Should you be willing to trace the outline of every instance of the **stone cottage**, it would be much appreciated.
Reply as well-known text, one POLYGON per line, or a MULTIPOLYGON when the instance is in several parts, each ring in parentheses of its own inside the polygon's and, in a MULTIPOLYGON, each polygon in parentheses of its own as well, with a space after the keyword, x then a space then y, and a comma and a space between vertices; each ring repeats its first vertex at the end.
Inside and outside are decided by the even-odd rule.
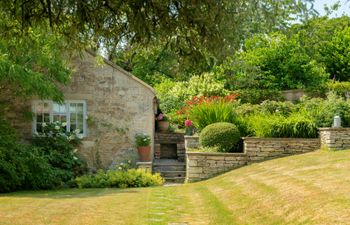
POLYGON ((18 113, 10 113, 9 116, 14 126, 24 138, 30 137, 41 128, 42 122, 67 121, 67 131, 80 130, 80 135, 82 138, 82 144, 79 149, 79 153, 87 162, 91 168, 107 168, 125 160, 137 160, 137 151, 134 142, 134 137, 136 133, 145 133, 151 136, 153 150, 154 131, 155 93, 150 86, 106 59, 100 60, 96 60, 96 55, 90 51, 85 51, 82 57, 72 58, 71 63, 74 71, 71 83, 67 86, 62 88, 65 98, 63 106, 49 100, 33 100, 26 103, 26 105, 17 105, 18 110, 22 110, 22 106, 32 110, 33 114, 33 121, 22 122, 18 118, 18 113))

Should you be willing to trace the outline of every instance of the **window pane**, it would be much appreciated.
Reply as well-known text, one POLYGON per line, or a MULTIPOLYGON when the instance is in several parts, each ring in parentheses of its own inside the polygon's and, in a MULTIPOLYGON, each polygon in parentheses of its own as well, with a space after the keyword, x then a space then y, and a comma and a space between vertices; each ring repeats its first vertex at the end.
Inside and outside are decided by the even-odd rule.
POLYGON ((58 121, 64 122, 62 118, 65 118, 66 116, 66 107, 65 105, 61 105, 54 103, 53 106, 53 122, 58 121))
POLYGON ((82 103, 70 103, 70 131, 73 132, 77 129, 79 129, 79 133, 82 134, 84 133, 84 125, 83 127, 84 121, 84 104, 82 103))

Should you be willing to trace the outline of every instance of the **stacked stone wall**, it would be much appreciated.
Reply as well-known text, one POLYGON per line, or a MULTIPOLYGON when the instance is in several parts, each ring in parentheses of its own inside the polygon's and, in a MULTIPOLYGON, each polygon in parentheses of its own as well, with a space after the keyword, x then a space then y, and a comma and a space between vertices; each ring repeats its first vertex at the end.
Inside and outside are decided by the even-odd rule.
MULTIPOLYGON (((316 150, 320 148, 320 140, 318 139, 280 138, 244 138, 244 153, 213 153, 191 152, 186 152, 186 180, 189 182, 197 181, 209 178, 226 171, 246 165, 250 163, 257 162, 273 158, 309 152, 316 150)), ((188 137, 185 137, 185 141, 187 141, 188 137)), ((186 147, 191 146, 187 144, 186 147)))
POLYGON ((189 182, 197 181, 209 178, 214 176, 220 173, 236 168, 240 167, 247 164, 247 155, 243 153, 209 153, 191 152, 187 152, 187 159, 186 180, 189 182))
POLYGON ((318 138, 313 139, 291 138, 263 138, 247 137, 243 138, 244 142, 244 149, 247 156, 247 160, 250 162, 256 162, 261 161, 272 158, 285 156, 297 154, 304 153, 316 150, 320 148, 320 142, 318 138))
POLYGON ((338 150, 349 149, 350 147, 350 128, 320 128, 319 130, 320 136, 321 146, 324 147, 331 149, 338 150))

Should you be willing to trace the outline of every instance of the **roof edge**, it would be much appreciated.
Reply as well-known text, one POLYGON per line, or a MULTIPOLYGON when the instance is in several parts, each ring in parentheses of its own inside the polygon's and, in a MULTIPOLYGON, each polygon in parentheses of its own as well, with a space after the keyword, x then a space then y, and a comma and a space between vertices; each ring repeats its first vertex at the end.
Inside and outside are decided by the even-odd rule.
POLYGON ((114 68, 115 69, 119 70, 121 72, 125 75, 131 78, 148 89, 156 96, 156 94, 155 90, 151 86, 146 83, 129 72, 125 70, 119 66, 102 56, 89 49, 85 49, 85 51, 94 57, 101 56, 103 59, 104 63, 114 68))

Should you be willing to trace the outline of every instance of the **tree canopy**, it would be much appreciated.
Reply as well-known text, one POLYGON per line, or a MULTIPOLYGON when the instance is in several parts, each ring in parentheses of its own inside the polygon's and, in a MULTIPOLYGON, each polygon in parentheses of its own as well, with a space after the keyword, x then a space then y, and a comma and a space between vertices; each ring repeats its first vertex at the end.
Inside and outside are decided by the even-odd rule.
POLYGON ((215 60, 222 60, 231 52, 240 48, 242 40, 253 33, 270 31, 276 29, 282 29, 288 26, 292 20, 304 20, 314 13, 312 6, 313 0, 239 0, 235 1, 227 0, 214 1, 210 0, 197 1, 177 0, 140 1, 128 0, 91 0, 87 1, 81 0, 10 0, 0 2, 0 9, 9 19, 18 23, 7 25, 6 30, 19 29, 26 33, 29 28, 41 25, 50 27, 52 33, 57 33, 67 38, 68 43, 81 47, 102 47, 107 54, 112 58, 118 49, 138 43, 144 47, 149 46, 159 46, 169 48, 176 55, 181 56, 180 63, 187 67, 191 64, 199 62, 203 64, 203 60, 211 64, 215 60))

